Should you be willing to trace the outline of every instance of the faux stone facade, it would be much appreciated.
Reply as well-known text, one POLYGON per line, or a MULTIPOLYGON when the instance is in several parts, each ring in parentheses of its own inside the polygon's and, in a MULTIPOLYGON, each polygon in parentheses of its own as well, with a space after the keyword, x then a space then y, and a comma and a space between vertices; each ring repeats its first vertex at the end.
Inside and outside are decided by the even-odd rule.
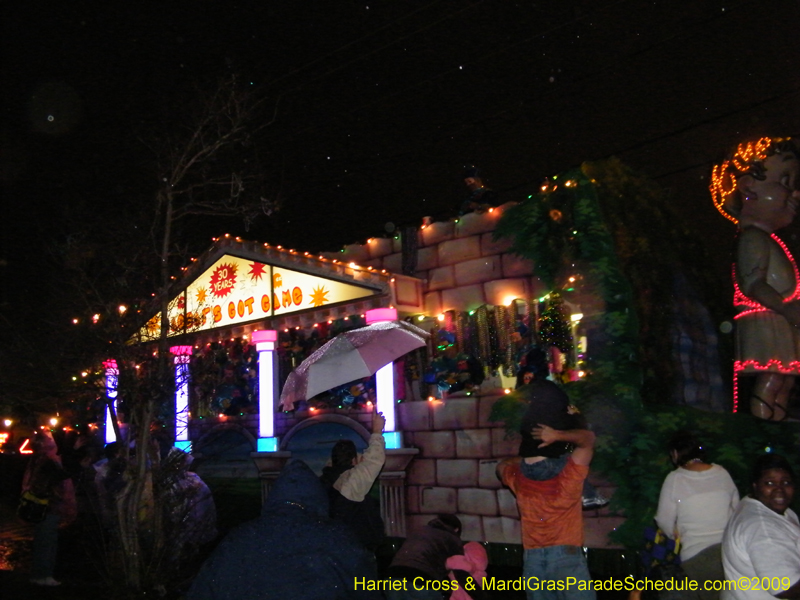
MULTIPOLYGON (((501 390, 488 390, 485 394, 478 393, 468 397, 402 403, 397 406, 398 427, 403 430, 406 445, 418 448, 420 453, 409 466, 406 482, 406 505, 408 526, 423 525, 439 512, 456 513, 464 526, 463 539, 504 543, 519 544, 521 538, 518 509, 513 494, 498 481, 494 471, 500 459, 517 455, 519 436, 507 436, 502 424, 488 421, 491 405, 501 398, 501 390)), ((611 547, 607 535, 622 522, 622 517, 608 514, 608 509, 584 512, 585 545, 592 547, 611 547)), ((603 495, 610 497, 614 489, 603 481, 590 476, 603 495)))
MULTIPOLYGON (((434 222, 417 230, 417 256, 415 277, 424 281, 425 309, 431 316, 449 310, 467 311, 473 310, 484 304, 506 304, 510 297, 526 298, 541 291, 541 284, 534 275, 534 264, 509 252, 510 243, 506 240, 495 241, 492 236, 498 220, 513 203, 508 203, 489 212, 467 214, 454 221, 434 222)), ((399 236, 390 243, 384 238, 373 238, 363 245, 356 244, 345 247, 341 253, 323 253, 327 257, 397 273, 401 272, 402 256, 400 252, 401 242, 399 236)))

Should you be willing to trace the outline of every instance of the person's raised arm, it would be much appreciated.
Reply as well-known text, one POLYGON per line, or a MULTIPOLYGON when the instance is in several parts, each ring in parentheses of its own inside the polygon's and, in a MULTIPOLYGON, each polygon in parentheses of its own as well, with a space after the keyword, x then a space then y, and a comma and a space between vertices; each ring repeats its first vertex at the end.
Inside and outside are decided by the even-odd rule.
POLYGON ((532 428, 531 433, 534 438, 541 440, 540 448, 547 446, 555 442, 565 442, 573 444, 576 447, 572 454, 572 460, 577 464, 583 466, 589 466, 593 456, 593 451, 595 440, 595 434, 591 431, 587 429, 559 430, 554 429, 546 425, 540 424, 536 427, 532 428))
POLYGON ((385 441, 382 432, 385 422, 384 416, 376 410, 372 418, 372 432, 367 448, 356 465, 341 475, 333 486, 347 499, 358 502, 364 499, 378 476, 385 462, 385 441))

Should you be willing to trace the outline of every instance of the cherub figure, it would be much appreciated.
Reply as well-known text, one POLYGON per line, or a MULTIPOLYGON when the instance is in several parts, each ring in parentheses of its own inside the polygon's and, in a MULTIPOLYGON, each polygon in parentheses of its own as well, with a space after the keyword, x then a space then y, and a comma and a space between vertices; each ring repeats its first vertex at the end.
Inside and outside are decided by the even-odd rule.
POLYGON ((730 160, 714 167, 710 189, 715 205, 724 216, 739 226, 733 275, 736 330, 736 351, 735 374, 756 375, 755 384, 749 400, 752 414, 766 420, 780 421, 786 418, 790 392, 800 371, 800 275, 797 264, 786 246, 775 232, 791 224, 800 205, 800 146, 797 139, 762 138, 757 141, 740 144, 730 160))

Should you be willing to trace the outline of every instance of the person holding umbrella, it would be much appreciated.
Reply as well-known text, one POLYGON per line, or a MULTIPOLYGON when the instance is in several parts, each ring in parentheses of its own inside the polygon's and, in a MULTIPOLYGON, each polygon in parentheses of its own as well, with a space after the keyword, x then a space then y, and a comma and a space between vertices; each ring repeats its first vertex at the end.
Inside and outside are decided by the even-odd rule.
POLYGON ((372 417, 372 430, 367 448, 363 454, 359 456, 355 445, 351 440, 338 440, 332 450, 331 465, 324 468, 321 480, 328 491, 330 503, 330 517, 349 525, 366 549, 374 552, 384 539, 384 525, 381 517, 379 503, 368 494, 385 463, 385 440, 382 434, 385 423, 385 419, 382 413, 375 411, 372 417))

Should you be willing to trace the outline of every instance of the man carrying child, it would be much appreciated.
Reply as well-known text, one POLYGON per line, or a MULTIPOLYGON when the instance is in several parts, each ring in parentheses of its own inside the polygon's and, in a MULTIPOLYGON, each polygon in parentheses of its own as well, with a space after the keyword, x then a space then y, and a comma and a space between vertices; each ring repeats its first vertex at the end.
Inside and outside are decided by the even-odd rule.
MULTIPOLYGON (((551 381, 537 380, 530 384, 531 403, 523 419, 520 457, 503 460, 498 466, 497 473, 502 482, 515 494, 521 518, 522 540, 524 551, 524 577, 550 581, 587 581, 591 579, 583 551, 582 492, 592 458, 595 436, 590 430, 580 427, 580 419, 570 413, 567 395, 551 381)), ((583 589, 576 583, 563 591, 527 590, 528 599, 570 599, 595 600, 595 591, 583 589)))

